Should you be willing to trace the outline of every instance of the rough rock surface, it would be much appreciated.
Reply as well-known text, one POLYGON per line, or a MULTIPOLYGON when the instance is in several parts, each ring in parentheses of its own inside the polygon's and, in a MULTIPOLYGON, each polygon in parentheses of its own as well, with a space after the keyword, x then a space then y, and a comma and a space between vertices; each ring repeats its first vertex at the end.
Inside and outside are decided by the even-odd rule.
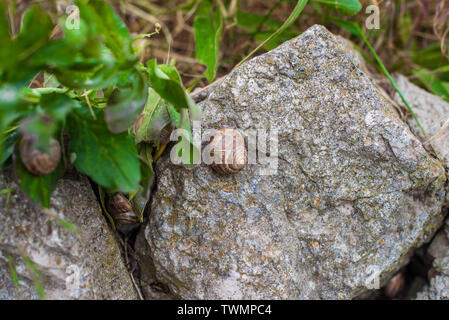
MULTIPOLYGON (((428 135, 432 136, 436 135, 439 130, 449 118, 449 103, 410 82, 405 76, 401 75, 395 76, 395 81, 399 89, 411 107, 428 135)), ((407 122, 414 134, 422 139, 423 137, 422 133, 414 119, 411 116, 407 118, 407 122)), ((394 100, 401 106, 405 107, 405 105, 399 95, 400 94, 395 93, 394 100)))
MULTIPOLYGON (((398 87, 413 110, 419 120, 428 137, 425 139, 415 120, 411 116, 407 118, 407 122, 413 133, 423 141, 430 142, 432 149, 436 152, 446 168, 449 168, 449 103, 445 101, 441 98, 426 91, 410 82, 404 75, 397 75, 395 78, 398 87)), ((397 103, 405 108, 405 105, 398 94, 396 93, 394 98, 397 103)))
POLYGON ((430 285, 425 287, 417 296, 417 300, 440 300, 442 299, 449 300, 449 242, 448 244, 449 236, 449 220, 446 220, 444 231, 439 232, 438 234, 432 242, 429 248, 429 252, 435 259, 433 263, 433 268, 440 274, 438 274, 430 280, 430 285))
POLYGON ((230 127, 242 130, 271 127, 278 130, 278 169, 276 174, 261 175, 262 165, 249 165, 236 175, 220 176, 203 164, 193 170, 171 164, 167 153, 157 164, 157 190, 154 195, 148 225, 140 235, 149 246, 140 259, 154 263, 153 275, 168 285, 174 296, 190 299, 257 299, 261 298, 304 299, 318 298, 327 299, 354 297, 376 284, 376 275, 380 277, 380 285, 406 262, 411 250, 429 239, 442 222, 441 207, 446 198, 445 185, 446 177, 442 165, 427 153, 420 142, 399 118, 389 103, 384 100, 338 39, 321 26, 315 25, 298 37, 265 54, 246 62, 209 90, 204 91, 202 129, 230 127))
POLYGON ((61 178, 51 198, 51 208, 57 217, 68 220, 80 229, 79 235, 69 231, 56 222, 55 218, 45 213, 28 199, 8 175, 0 175, 0 189, 13 188, 8 207, 6 195, 0 195, 0 299, 39 299, 33 281, 33 276, 22 257, 21 250, 33 261, 42 276, 41 282, 47 299, 138 299, 123 261, 119 248, 103 217, 97 200, 87 179, 82 177, 61 178), (8 262, 9 256, 13 259, 19 281, 20 287, 14 286, 8 262))

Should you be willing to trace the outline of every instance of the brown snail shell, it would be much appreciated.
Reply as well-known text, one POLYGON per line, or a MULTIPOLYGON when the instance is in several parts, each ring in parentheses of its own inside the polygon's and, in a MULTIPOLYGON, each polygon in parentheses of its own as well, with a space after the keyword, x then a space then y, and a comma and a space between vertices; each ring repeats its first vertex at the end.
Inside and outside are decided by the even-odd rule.
POLYGON ((119 193, 115 193, 109 197, 108 202, 108 211, 114 220, 115 223, 118 230, 126 233, 132 230, 138 226, 140 222, 131 205, 128 199, 123 195, 119 193))
POLYGON ((211 151, 211 155, 214 159, 211 166, 216 172, 223 174, 234 174, 242 170, 247 163, 248 157, 244 139, 238 130, 231 128, 223 128, 214 132, 209 142, 209 147, 211 151))
POLYGON ((391 278, 386 286, 384 291, 386 296, 390 298, 394 298, 400 294, 404 287, 405 282, 405 278, 404 274, 401 272, 397 274, 392 278, 391 278))
POLYGON ((34 174, 39 175, 43 175, 48 174, 54 170, 58 165, 60 161, 61 157, 61 148, 59 142, 55 139, 52 138, 50 142, 50 153, 46 153, 39 150, 35 148, 37 137, 32 135, 24 135, 20 142, 19 149, 21 159, 27 170, 34 174))

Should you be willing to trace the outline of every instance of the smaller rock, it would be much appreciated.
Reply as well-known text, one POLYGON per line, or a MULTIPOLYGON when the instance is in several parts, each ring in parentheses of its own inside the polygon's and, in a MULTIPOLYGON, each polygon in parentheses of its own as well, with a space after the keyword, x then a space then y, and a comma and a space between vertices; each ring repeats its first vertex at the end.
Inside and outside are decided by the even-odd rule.
POLYGON ((443 275, 437 275, 430 280, 430 286, 427 286, 422 292, 418 293, 416 299, 419 300, 449 300, 449 276, 443 275))
MULTIPOLYGON (((436 152, 446 168, 449 168, 449 103, 437 96, 432 94, 410 82, 404 75, 399 75, 394 78, 399 89, 419 120, 427 136, 425 137, 412 116, 408 117, 406 121, 413 133, 424 143, 430 142, 432 149, 436 152)), ((404 103, 397 92, 393 98, 399 105, 405 107, 404 103)))
POLYGON ((432 256, 432 258, 438 258, 442 257, 447 249, 449 249, 449 242, 447 238, 445 233, 443 231, 439 231, 432 241, 427 251, 428 254, 432 256))
MULTIPOLYGON (((449 117, 449 103, 410 82, 404 75, 396 75, 395 80, 396 84, 406 100, 409 104, 426 132, 430 136, 436 135, 437 133, 449 117)), ((425 141, 427 137, 423 137, 422 133, 413 117, 407 117, 407 122, 413 133, 424 141, 425 141)), ((405 105, 398 93, 395 93, 394 100, 401 106, 405 107, 405 105)))
POLYGON ((23 253, 32 261, 40 274, 40 281, 47 299, 138 299, 137 295, 123 260, 120 249, 103 216, 98 202, 88 180, 83 176, 63 177, 58 181, 58 185, 51 197, 51 213, 44 211, 23 193, 12 177, 11 172, 0 172, 0 190, 11 188, 9 200, 6 195, 0 195, 0 300, 23 299, 39 299, 34 282, 36 274, 30 271, 30 265, 24 262, 23 253), (79 234, 71 232, 57 223, 58 217, 70 222, 80 230, 79 234), (10 269, 10 261, 12 261, 20 286, 14 284, 10 269))

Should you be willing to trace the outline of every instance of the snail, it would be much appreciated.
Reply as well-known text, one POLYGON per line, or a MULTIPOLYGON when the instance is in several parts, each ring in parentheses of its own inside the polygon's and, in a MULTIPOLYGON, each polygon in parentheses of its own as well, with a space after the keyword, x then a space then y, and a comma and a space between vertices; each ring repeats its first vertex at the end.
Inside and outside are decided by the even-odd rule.
POLYGON ((386 296, 390 298, 392 298, 396 297, 400 294, 404 287, 405 282, 405 278, 404 273, 400 272, 390 279, 384 290, 386 296))
POLYGON ((126 234, 134 229, 139 225, 140 221, 133 209, 128 199, 123 195, 119 193, 115 193, 109 197, 108 202, 108 210, 110 214, 114 220, 117 228, 121 232, 126 234))
POLYGON ((19 149, 21 159, 27 170, 34 174, 39 175, 43 175, 48 174, 54 170, 58 165, 60 161, 61 157, 61 148, 59 142, 55 139, 51 137, 50 146, 50 152, 46 153, 38 150, 35 146, 37 141, 37 137, 33 135, 25 134, 22 138, 20 142, 19 149))
POLYGON ((211 166, 216 172, 223 174, 234 174, 242 170, 248 161, 248 157, 244 139, 238 130, 231 128, 223 128, 214 132, 209 142, 209 148, 211 151, 211 155, 213 159, 211 166))

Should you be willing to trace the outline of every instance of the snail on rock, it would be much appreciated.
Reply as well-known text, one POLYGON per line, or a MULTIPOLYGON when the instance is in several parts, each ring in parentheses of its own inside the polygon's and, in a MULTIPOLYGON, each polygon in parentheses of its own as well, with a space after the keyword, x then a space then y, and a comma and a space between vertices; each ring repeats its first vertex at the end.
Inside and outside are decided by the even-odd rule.
POLYGON ((247 163, 248 157, 244 139, 240 132, 238 130, 231 128, 223 128, 214 132, 209 142, 209 146, 213 160, 211 167, 217 172, 223 174, 234 174, 242 170, 247 163))
POLYGON ((61 157, 61 148, 59 143, 56 139, 52 138, 50 142, 50 152, 46 153, 41 151, 36 148, 37 137, 33 135, 25 134, 22 138, 20 142, 19 149, 20 157, 27 170, 34 174, 39 175, 44 175, 48 174, 54 170, 58 165, 60 161, 61 157))
POLYGON ((107 203, 108 211, 114 220, 115 223, 118 230, 125 234, 133 230, 139 225, 140 221, 129 201, 125 196, 120 193, 114 193, 116 194, 110 195, 107 203))

